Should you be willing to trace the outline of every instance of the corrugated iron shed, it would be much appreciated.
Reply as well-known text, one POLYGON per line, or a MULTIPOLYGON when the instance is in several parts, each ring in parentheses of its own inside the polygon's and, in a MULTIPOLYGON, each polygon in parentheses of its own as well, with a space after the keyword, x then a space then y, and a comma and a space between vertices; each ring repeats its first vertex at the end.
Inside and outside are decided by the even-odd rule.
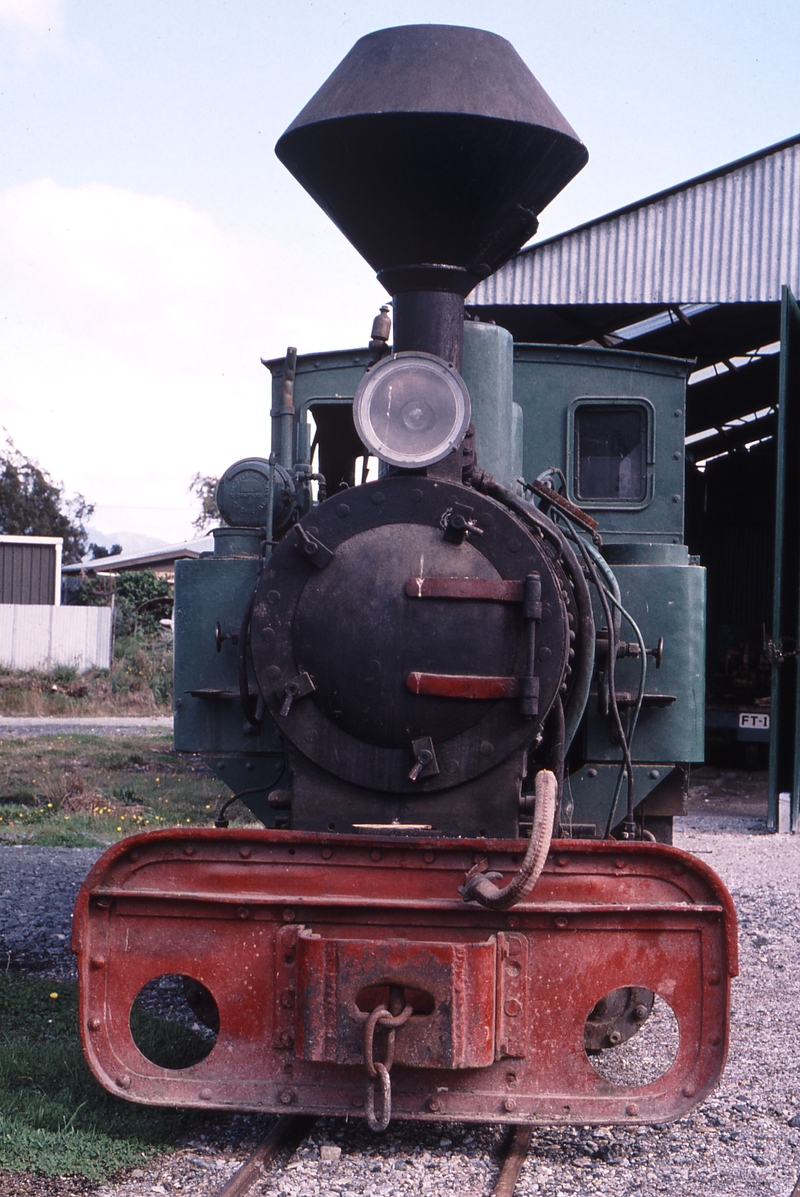
POLYGON ((743 337, 751 350, 776 337, 781 284, 800 290, 800 134, 519 252, 495 274, 477 286, 467 301, 471 311, 509 327, 517 340, 579 342, 594 338, 606 343, 636 341, 636 347, 698 356, 701 365, 741 351, 743 337), (693 324, 704 331, 700 339, 682 332, 693 324), (725 324, 722 328, 720 305, 725 306, 725 324))
MULTIPOLYGON (((736 763, 732 751, 745 749, 740 763, 757 766, 759 746, 739 734, 738 715, 742 710, 768 711, 772 666, 763 646, 773 627, 773 586, 777 570, 786 570, 787 550, 775 550, 778 409, 788 401, 799 406, 797 354, 781 331, 782 287, 800 294, 800 134, 519 252, 467 298, 472 316, 508 327, 517 341, 606 345, 696 359, 686 403, 686 540, 708 571, 708 633, 707 695, 711 705, 707 750, 726 763, 736 763)), ((777 783, 771 782, 770 819, 776 821, 777 783)), ((797 448, 784 441, 781 453, 796 465, 797 448)), ((795 610, 799 596, 791 594, 787 605, 795 610)), ((788 291, 783 312, 792 310, 788 291)))

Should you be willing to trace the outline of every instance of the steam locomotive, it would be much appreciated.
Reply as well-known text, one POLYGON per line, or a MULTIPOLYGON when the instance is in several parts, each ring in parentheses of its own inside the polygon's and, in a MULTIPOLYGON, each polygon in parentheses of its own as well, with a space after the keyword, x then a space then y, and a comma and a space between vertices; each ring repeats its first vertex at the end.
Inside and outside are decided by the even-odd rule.
POLYGON ((684 810, 688 762, 702 758, 704 573, 682 543, 685 362, 593 346, 515 345, 506 329, 471 317, 464 298, 534 233, 538 214, 587 161, 587 150, 506 40, 461 27, 407 26, 362 37, 277 143, 276 154, 374 268, 393 300, 375 318, 369 349, 272 359, 272 455, 236 461, 220 478, 213 554, 177 565, 175 608, 175 746, 202 754, 232 793, 212 828, 154 832, 122 841, 100 860, 81 890, 75 916, 84 1052, 106 1087, 137 1102, 364 1116, 376 1130, 395 1117, 579 1124, 663 1121, 683 1114, 713 1087, 726 1059, 730 978, 736 974, 736 920, 725 886, 703 863, 671 847, 672 817, 684 810), (147 1053, 131 1013, 140 994, 162 977, 174 977, 207 1034, 195 1060, 178 1068, 147 1053), (680 1032, 673 1059, 657 1074, 627 1085, 598 1062, 647 1027, 656 999, 666 1004, 680 1032), (264 826, 230 827, 228 809, 238 801, 264 826))

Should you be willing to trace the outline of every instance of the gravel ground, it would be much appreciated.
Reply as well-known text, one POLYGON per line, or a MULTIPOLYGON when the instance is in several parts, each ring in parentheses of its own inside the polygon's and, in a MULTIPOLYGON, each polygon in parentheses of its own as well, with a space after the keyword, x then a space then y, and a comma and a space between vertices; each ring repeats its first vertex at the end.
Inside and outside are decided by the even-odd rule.
POLYGON ((101 734, 160 733, 173 728, 173 720, 170 716, 71 717, 31 716, 0 716, 0 738, 26 736, 64 734, 101 734))
POLYGON ((77 893, 89 869, 102 853, 99 849, 46 848, 0 845, 0 967, 38 977, 77 981, 77 972, 70 946, 72 913, 77 893))
MULTIPOLYGON (((720 1088, 690 1116, 668 1127, 537 1129, 515 1192, 538 1197, 626 1197, 638 1193, 685 1197, 789 1197, 800 1172, 800 1060, 796 1032, 800 970, 800 928, 796 914, 800 877, 800 836, 768 836, 759 817, 693 814, 677 823, 676 844, 710 862, 730 887, 740 916, 741 976, 734 984, 731 1053, 720 1088)), ((266 1173, 252 1192, 277 1197, 315 1197, 324 1194, 406 1197, 419 1193, 488 1194, 495 1179, 506 1132, 485 1126, 393 1124, 384 1136, 372 1136, 359 1121, 323 1120, 285 1166, 266 1173)), ((2 846, 0 856, 0 966, 61 980, 75 977, 69 947, 70 912, 75 893, 96 851, 2 846)), ((98 1197, 148 1197, 155 1193, 214 1194, 272 1124, 269 1118, 228 1116, 214 1119, 176 1151, 100 1189, 71 1182, 34 1181, 0 1173, 0 1193, 60 1197, 96 1192, 98 1197)), ((727 775, 705 771, 704 790, 694 808, 725 789, 727 775)))

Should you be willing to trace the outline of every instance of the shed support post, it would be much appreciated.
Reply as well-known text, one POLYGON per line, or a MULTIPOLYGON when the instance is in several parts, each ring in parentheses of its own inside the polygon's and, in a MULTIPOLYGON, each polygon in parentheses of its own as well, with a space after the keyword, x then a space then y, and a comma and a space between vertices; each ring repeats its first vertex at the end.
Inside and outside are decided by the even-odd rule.
POLYGON ((774 645, 772 670, 770 754, 768 800, 768 829, 779 831, 780 795, 789 793, 789 830, 797 831, 800 802, 800 670, 797 656, 800 645, 800 308, 789 286, 782 287, 780 367, 775 522, 775 561, 772 640, 774 645))

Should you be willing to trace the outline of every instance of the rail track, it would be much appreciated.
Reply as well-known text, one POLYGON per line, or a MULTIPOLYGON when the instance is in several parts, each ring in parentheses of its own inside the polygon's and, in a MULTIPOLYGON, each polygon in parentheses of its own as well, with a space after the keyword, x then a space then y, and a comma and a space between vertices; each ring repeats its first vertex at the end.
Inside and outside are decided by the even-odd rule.
MULTIPOLYGON (((216 1194, 215 1197, 245 1197, 259 1180, 264 1169, 283 1160, 287 1160, 307 1136, 318 1120, 314 1116, 292 1115, 283 1115, 275 1124, 259 1145, 216 1194)), ((523 1124, 512 1128, 504 1148, 500 1172, 491 1191, 491 1197, 513 1197, 517 1180, 525 1161, 532 1136, 533 1126, 523 1124)))

